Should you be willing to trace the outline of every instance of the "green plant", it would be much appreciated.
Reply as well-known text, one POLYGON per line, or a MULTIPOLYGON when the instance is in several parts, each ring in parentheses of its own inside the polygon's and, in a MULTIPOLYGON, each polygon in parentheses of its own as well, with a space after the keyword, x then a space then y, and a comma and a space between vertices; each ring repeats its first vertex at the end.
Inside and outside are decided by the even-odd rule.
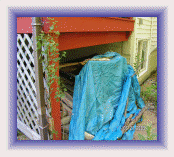
MULTIPOLYGON (((61 80, 57 75, 58 70, 60 69, 58 65, 58 67, 55 67, 55 63, 61 60, 61 58, 66 57, 66 52, 64 51, 60 53, 58 47, 58 42, 56 42, 60 34, 59 31, 55 31, 57 21, 54 20, 54 18, 47 17, 51 21, 53 21, 52 24, 49 28, 49 32, 47 33, 46 34, 43 30, 36 38, 37 44, 37 50, 41 50, 41 54, 39 57, 40 61, 43 63, 44 67, 43 66, 44 70, 48 73, 46 74, 47 80, 47 84, 50 90, 50 95, 54 89, 50 86, 55 82, 59 83, 57 89, 55 93, 55 97, 57 101, 60 101, 60 98, 65 96, 64 93, 64 91, 68 91, 67 90, 61 80)), ((47 23, 49 23, 48 21, 47 23)))
POLYGON ((144 136, 140 134, 138 134, 138 137, 139 139, 144 141, 145 140, 154 140, 155 136, 156 138, 157 136, 158 135, 151 132, 155 129, 152 130, 152 124, 151 124, 147 126, 146 127, 147 136, 144 135, 144 136))
MULTIPOLYGON (((49 28, 49 32, 47 33, 46 34, 43 30, 36 38, 37 44, 37 50, 41 51, 41 53, 39 57, 39 61, 45 66, 43 66, 43 70, 46 72, 45 75, 47 81, 46 81, 49 88, 49 94, 50 94, 56 89, 53 89, 54 84, 52 83, 56 82, 57 84, 57 88, 55 93, 55 97, 58 103, 60 100, 61 97, 62 99, 65 95, 64 92, 67 91, 67 90, 62 80, 57 75, 60 68, 58 65, 56 68, 56 62, 61 62, 61 58, 66 57, 66 53, 65 51, 61 52, 59 51, 58 46, 59 45, 58 40, 57 40, 60 34, 59 31, 55 31, 57 21, 54 20, 54 18, 48 18, 50 22, 51 21, 52 21, 49 28)), ((58 135, 58 131, 55 131, 54 128, 51 132, 52 134, 56 134, 57 137, 58 135)), ((48 101, 52 105, 50 97, 48 101)))
POLYGON ((146 88, 146 90, 141 92, 141 95, 144 99, 146 102, 147 100, 155 103, 154 104, 155 108, 157 108, 157 82, 155 82, 155 83, 151 85, 151 86, 146 88))
POLYGON ((17 136, 23 135, 17 128, 17 136))
POLYGON ((139 73, 140 71, 143 66, 142 66, 144 62, 144 58, 140 58, 139 52, 135 57, 135 61, 137 62, 133 63, 134 68, 136 72, 136 75, 139 76, 139 73))

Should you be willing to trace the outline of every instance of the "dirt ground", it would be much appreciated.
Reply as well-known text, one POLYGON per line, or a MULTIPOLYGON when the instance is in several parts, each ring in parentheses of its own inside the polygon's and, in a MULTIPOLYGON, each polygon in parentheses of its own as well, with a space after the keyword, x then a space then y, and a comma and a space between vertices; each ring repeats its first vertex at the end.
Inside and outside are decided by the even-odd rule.
MULTIPOLYGON (((155 109, 145 111, 143 115, 143 119, 142 122, 138 123, 137 124, 136 130, 135 131, 133 140, 140 140, 138 136, 138 134, 143 135, 145 138, 147 135, 147 131, 146 133, 145 127, 149 125, 150 123, 152 127, 151 131, 152 129, 151 135, 152 133, 157 134, 157 109, 153 108, 155 109)), ((148 88, 146 87, 150 87, 153 83, 157 81, 157 73, 155 73, 149 77, 141 86, 141 91, 144 91, 148 88)), ((20 132, 17 137, 17 140, 30 140, 30 139, 20 132)), ((146 105, 150 103, 151 104, 153 105, 154 102, 151 102, 147 100, 145 100, 145 103, 146 105)), ((156 137, 154 138, 153 139, 153 140, 157 140, 157 137, 156 137)))
MULTIPOLYGON (((134 134, 134 136, 133 140, 140 140, 138 136, 138 134, 140 134, 144 136, 147 136, 147 133, 145 129, 144 130, 145 126, 147 126, 151 124, 152 128, 151 129, 151 135, 152 133, 157 134, 157 110, 154 106, 154 109, 145 111, 143 115, 143 119, 142 122, 138 123, 137 124, 137 128, 134 134)), ((147 88, 148 87, 149 87, 156 82, 157 82, 157 73, 155 73, 149 77, 141 86, 141 91, 145 91, 147 88)), ((153 106, 154 104, 154 102, 153 101, 145 100, 144 101, 147 106, 149 104, 153 106)), ((157 140, 157 137, 156 137, 154 138, 153 139, 153 140, 157 140)))

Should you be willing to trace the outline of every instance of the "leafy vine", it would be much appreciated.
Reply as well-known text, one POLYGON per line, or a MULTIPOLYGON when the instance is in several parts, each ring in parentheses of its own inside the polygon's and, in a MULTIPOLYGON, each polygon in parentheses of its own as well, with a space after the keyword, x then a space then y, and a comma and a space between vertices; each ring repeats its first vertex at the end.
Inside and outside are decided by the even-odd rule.
MULTIPOLYGON (((55 97, 58 103, 60 100, 61 97, 62 99, 65 95, 64 92, 67 91, 63 82, 57 74, 57 73, 60 68, 60 66, 56 66, 56 62, 60 62, 63 57, 66 57, 66 52, 64 51, 60 52, 58 48, 59 43, 57 41, 59 40, 57 40, 60 34, 60 32, 59 31, 55 31, 56 25, 58 21, 55 21, 54 18, 48 17, 49 20, 50 21, 45 23, 49 23, 53 24, 49 27, 49 29, 48 33, 46 33, 42 30, 40 34, 36 37, 37 47, 37 51, 38 49, 41 53, 39 57, 39 61, 42 63, 43 67, 43 71, 45 71, 46 82, 49 89, 49 94, 50 94, 56 89, 54 89, 50 86, 55 82, 57 82, 57 88, 55 93, 55 97)), ((52 126, 51 133, 56 135, 56 137, 58 133, 59 132, 55 131, 54 126, 52 126)), ((48 102, 50 104, 51 104, 51 100, 49 95, 48 102)), ((50 123, 51 124, 53 125, 54 124, 50 123)))
MULTIPOLYGON (((59 65, 58 67, 55 67, 55 63, 61 60, 61 58, 66 57, 66 52, 64 51, 60 53, 58 47, 59 44, 55 41, 59 36, 60 35, 59 31, 55 31, 55 27, 57 28, 56 23, 59 21, 55 21, 54 18, 48 17, 49 21, 53 20, 52 24, 49 28, 49 32, 47 33, 46 34, 43 30, 36 38, 37 44, 37 49, 41 50, 41 53, 39 57, 39 60, 41 60, 44 69, 42 70, 46 71, 47 81, 47 86, 48 84, 50 94, 52 93, 53 89, 52 87, 51 89, 51 84, 53 84, 55 82, 59 83, 58 84, 57 89, 55 93, 55 97, 57 101, 60 101, 60 98, 64 97, 64 91, 67 91, 63 83, 61 83, 60 77, 59 77, 56 75, 59 69, 59 65)), ((47 22, 45 23, 49 23, 51 22, 47 22)), ((50 99, 49 101, 51 101, 50 99)))

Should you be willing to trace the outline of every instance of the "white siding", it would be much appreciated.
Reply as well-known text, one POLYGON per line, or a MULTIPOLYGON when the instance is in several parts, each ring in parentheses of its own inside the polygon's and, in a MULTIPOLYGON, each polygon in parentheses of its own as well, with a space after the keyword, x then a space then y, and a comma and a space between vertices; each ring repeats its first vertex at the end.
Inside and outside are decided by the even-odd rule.
POLYGON ((143 21, 143 25, 149 25, 150 27, 151 23, 151 22, 150 18, 152 17, 138 17, 136 18, 136 22, 139 26, 139 20, 142 19, 143 21))
POLYGON ((122 55, 130 56, 130 64, 133 65, 136 61, 135 57, 136 58, 138 51, 138 42, 142 40, 147 41, 148 43, 148 45, 145 58, 146 58, 146 62, 145 67, 140 71, 143 71, 139 74, 142 75, 146 72, 147 72, 148 66, 148 59, 150 54, 157 46, 157 17, 135 17, 133 18, 135 21, 134 26, 134 30, 129 38, 129 40, 124 42, 123 41, 123 46, 122 55))
POLYGON ((136 17, 138 18, 134 18, 135 22, 135 26, 133 27, 137 27, 134 29, 136 30, 135 34, 135 38, 138 39, 148 39, 150 42, 149 49, 149 53, 151 53, 157 46, 157 17, 136 17), (140 23, 141 21, 142 19, 142 24, 140 23))
POLYGON ((150 52, 152 52, 157 46, 157 18, 153 17, 152 20, 152 32, 151 41, 151 45, 150 52))
MULTIPOLYGON (((149 55, 157 46, 157 17, 134 17, 133 20, 135 20, 134 26, 134 30, 128 40, 123 42, 122 53, 123 56, 126 56, 126 58, 129 58, 129 61, 132 66, 134 62, 135 64, 135 58, 137 54, 137 46, 138 46, 137 42, 141 40, 145 40, 148 41, 148 50, 146 54, 147 56, 146 55, 147 61, 149 55)), ((146 69, 147 71, 147 66, 146 69)))

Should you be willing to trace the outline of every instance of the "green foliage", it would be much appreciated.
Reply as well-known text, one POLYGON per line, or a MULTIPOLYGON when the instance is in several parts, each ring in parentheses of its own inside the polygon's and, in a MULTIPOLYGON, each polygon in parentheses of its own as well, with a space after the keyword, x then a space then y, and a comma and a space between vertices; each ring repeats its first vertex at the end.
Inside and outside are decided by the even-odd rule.
POLYGON ((17 128, 17 136, 23 135, 23 133, 21 133, 17 128))
POLYGON ((146 91, 142 91, 141 94, 141 95, 146 102, 147 100, 155 103, 155 107, 157 110, 157 82, 155 82, 155 83, 151 85, 151 86, 146 88, 146 91))
POLYGON ((145 140, 146 140, 144 136, 140 134, 138 134, 138 137, 139 139, 144 141, 145 140))
MULTIPOLYGON (((49 91, 50 95, 54 89, 53 88, 53 83, 57 81, 58 85, 57 89, 55 93, 55 97, 57 101, 60 101, 60 98, 62 98, 65 96, 64 92, 67 91, 63 82, 64 81, 61 81, 60 77, 57 76, 57 73, 60 67, 56 67, 56 62, 61 61, 61 58, 66 57, 66 52, 64 51, 60 53, 58 47, 59 44, 55 42, 57 38, 58 38, 60 34, 59 31, 55 31, 55 26, 58 21, 53 21, 54 19, 49 17, 47 18, 52 21, 52 24, 49 29, 49 33, 45 33, 43 30, 36 38, 37 44, 37 50, 41 51, 41 55, 39 56, 39 60, 42 64, 43 62, 44 67, 43 67, 46 72, 47 84, 50 90, 49 91)), ((53 129, 51 133, 54 134, 56 134, 57 137, 59 132, 53 129)), ((51 99, 47 100, 51 103, 51 99)), ((49 23, 48 21, 47 23, 49 23)))
POLYGON ((144 136, 140 134, 138 134, 138 137, 139 139, 144 141, 145 140, 154 140, 155 137, 157 137, 157 134, 152 133, 153 129, 152 131, 152 124, 151 124, 147 126, 146 125, 146 130, 147 136, 144 135, 144 136))
POLYGON ((52 132, 52 134, 56 134, 56 137, 58 137, 58 131, 57 131, 53 129, 52 132))
MULTIPOLYGON (((57 77, 57 73, 59 69, 59 67, 57 67, 56 68, 55 63, 61 60, 61 58, 66 57, 66 53, 64 50, 61 54, 59 51, 58 46, 59 44, 55 42, 55 40, 54 39, 58 38, 60 34, 59 31, 55 31, 55 26, 58 21, 53 21, 55 19, 53 18, 48 17, 48 19, 52 21, 52 24, 49 29, 49 33, 45 33, 43 30, 36 38, 37 42, 37 50, 39 50, 41 51, 41 55, 39 57, 40 62, 41 62, 45 65, 44 70, 48 71, 47 72, 47 84, 50 90, 50 94, 52 93, 53 89, 51 86, 54 82, 57 82, 59 87, 57 87, 57 91, 55 97, 58 102, 60 99, 60 97, 64 97, 64 91, 66 91, 66 89, 59 77, 57 77), (54 37, 53 36, 54 33, 54 37)), ((47 23, 49 23, 48 21, 47 23)))
POLYGON ((143 66, 144 59, 139 57, 141 56, 138 54, 137 54, 135 58, 135 61, 137 62, 133 63, 134 68, 136 72, 136 75, 139 76, 139 73, 141 69, 143 66))

